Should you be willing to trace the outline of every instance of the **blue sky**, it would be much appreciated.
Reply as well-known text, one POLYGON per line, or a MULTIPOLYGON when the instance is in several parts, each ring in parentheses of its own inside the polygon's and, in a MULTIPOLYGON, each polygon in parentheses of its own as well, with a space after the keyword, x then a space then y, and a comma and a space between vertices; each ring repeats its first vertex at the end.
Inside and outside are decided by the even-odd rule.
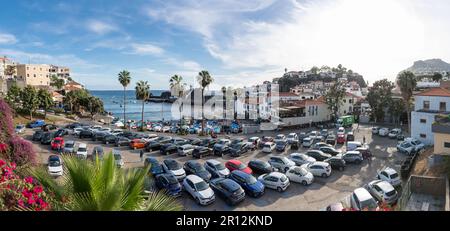
POLYGON ((229 0, 206 0, 162 1, 156 0, 114 1, 89 1, 23 0, 4 3, 0 11, 0 55, 12 57, 21 63, 49 63, 71 67, 73 77, 91 89, 121 89, 116 77, 119 70, 126 69, 132 73, 133 83, 138 80, 148 80, 154 89, 167 89, 169 76, 180 73, 189 85, 195 85, 195 77, 200 70, 208 69, 215 79, 213 87, 250 85, 282 75, 285 67, 291 70, 309 69, 313 65, 325 65, 334 66, 340 63, 362 74, 371 82, 384 77, 393 80, 398 72, 412 65, 413 61, 421 59, 438 58, 450 61, 450 24, 450 2, 443 0, 314 0, 251 0, 247 1, 229 0))

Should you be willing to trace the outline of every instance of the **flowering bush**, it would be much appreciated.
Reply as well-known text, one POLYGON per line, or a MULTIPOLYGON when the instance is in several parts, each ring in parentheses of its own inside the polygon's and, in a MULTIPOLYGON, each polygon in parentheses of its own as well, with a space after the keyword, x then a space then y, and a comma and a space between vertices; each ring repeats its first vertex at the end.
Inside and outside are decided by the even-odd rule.
POLYGON ((7 102, 6 102, 2 99, 0 99, 0 143, 3 143, 7 141, 14 133, 14 129, 12 117, 12 111, 10 107, 7 102))
POLYGON ((44 211, 50 209, 47 196, 44 191, 41 185, 40 185, 31 177, 21 178, 15 174, 16 164, 14 163, 9 163, 1 159, 0 160, 0 210, 16 210, 21 209, 37 211, 44 211))
POLYGON ((36 154, 31 143, 28 141, 18 136, 14 136, 10 139, 9 144, 9 151, 10 161, 16 163, 20 166, 27 164, 36 164, 36 154))

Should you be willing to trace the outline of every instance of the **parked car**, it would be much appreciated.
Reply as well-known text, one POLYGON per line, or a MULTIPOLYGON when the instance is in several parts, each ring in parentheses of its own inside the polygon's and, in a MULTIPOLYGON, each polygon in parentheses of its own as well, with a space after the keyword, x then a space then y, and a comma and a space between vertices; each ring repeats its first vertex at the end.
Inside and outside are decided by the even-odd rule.
POLYGON ((344 207, 342 203, 343 202, 336 202, 338 203, 334 203, 328 206, 327 206, 325 210, 328 211, 344 211, 344 207))
MULTIPOLYGON (((230 152, 230 148, 228 144, 215 144, 213 148, 214 155, 218 156, 222 156, 226 154, 229 154, 230 152)), ((231 144, 231 141, 230 142, 231 144)))
POLYGON ((47 145, 51 144, 51 142, 53 138, 53 133, 49 132, 46 132, 42 137, 40 142, 42 143, 40 144, 47 145))
POLYGON ((172 138, 171 143, 177 145, 182 145, 190 143, 188 141, 188 140, 181 138, 172 138))
POLYGON ((363 157, 363 159, 367 159, 372 157, 372 154, 370 150, 367 146, 363 147, 359 147, 354 150, 355 151, 357 151, 361 153, 363 157))
MULTIPOLYGON (((112 153, 113 153, 114 158, 116 166, 119 168, 123 168, 124 164, 123 156, 122 155, 120 151, 116 149, 113 149, 112 153)), ((97 155, 99 155, 98 152, 97 155)))
POLYGON ((202 139, 196 138, 189 138, 188 140, 190 144, 196 146, 200 145, 202 141, 200 140, 202 139))
POLYGON ((298 141, 298 137, 297 133, 289 133, 287 137, 287 141, 290 145, 292 142, 298 141))
POLYGON ((318 150, 322 147, 332 147, 331 145, 324 142, 316 142, 318 143, 313 143, 313 146, 312 144, 311 149, 318 150))
POLYGON ((63 153, 68 154, 73 154, 75 151, 75 146, 76 142, 72 140, 69 140, 64 143, 63 153))
POLYGON ((81 127, 77 127, 73 129, 72 135, 78 137, 79 137, 79 136, 81 132, 81 131, 85 130, 85 129, 81 127))
POLYGON ((115 143, 116 139, 118 138, 117 136, 112 134, 110 134, 106 135, 103 139, 102 142, 105 144, 115 143))
POLYGON ((41 127, 42 130, 47 132, 48 131, 52 131, 58 129, 58 127, 56 125, 52 124, 46 124, 41 127))
POLYGON ((199 177, 195 175, 188 175, 183 181, 183 187, 185 191, 189 193, 199 205, 208 205, 214 202, 215 201, 215 197, 214 192, 204 180, 199 177))
POLYGON ((192 156, 195 158, 200 158, 200 159, 206 156, 208 156, 212 154, 212 149, 207 147, 199 146, 195 148, 194 149, 192 153, 192 156))
POLYGON ((274 138, 274 142, 281 141, 287 141, 287 139, 285 135, 283 134, 279 134, 275 136, 277 137, 274 138))
POLYGON ((377 135, 379 131, 379 127, 372 127, 372 134, 376 135, 376 133, 377 135))
POLYGON ((51 148, 52 150, 56 150, 61 151, 63 149, 64 145, 64 139, 60 137, 55 137, 51 142, 51 148))
POLYGON ((179 162, 171 158, 169 158, 164 160, 163 160, 162 164, 163 168, 166 173, 170 173, 174 175, 177 179, 178 181, 182 181, 186 176, 185 170, 183 168, 179 162))
POLYGON ((250 137, 248 140, 248 142, 254 143, 253 144, 256 148, 259 147, 261 140, 259 137, 250 137))
POLYGON ((50 155, 48 159, 48 172, 50 175, 55 177, 62 176, 64 171, 63 170, 63 163, 62 158, 58 155, 50 155))
POLYGON ((99 130, 99 131, 94 132, 92 137, 92 141, 102 141, 102 143, 104 139, 106 139, 104 138, 110 134, 110 133, 99 130))
POLYGON ((225 163, 226 169, 227 167, 230 171, 231 172, 235 170, 239 170, 249 174, 252 174, 252 169, 247 166, 240 161, 238 160, 230 160, 225 163))
POLYGON ((171 143, 167 143, 162 146, 161 145, 160 152, 162 155, 166 155, 173 154, 178 152, 178 148, 177 145, 171 143))
POLYGON ((213 159, 209 159, 211 160, 207 160, 204 165, 205 169, 211 173, 212 178, 225 178, 229 176, 230 175, 230 171, 226 168, 224 164, 223 165, 220 161, 213 159))
POLYGON ((375 180, 368 183, 367 188, 369 192, 377 201, 391 205, 397 203, 398 198, 398 194, 394 187, 389 183, 385 181, 379 180, 375 180))
POLYGON ((88 138, 92 138, 93 136, 93 132, 89 130, 85 129, 84 129, 80 131, 79 136, 80 139, 88 138))
POLYGON ((308 135, 304 132, 300 132, 298 135, 298 139, 301 143, 302 142, 304 138, 308 137, 308 135))
POLYGON ((263 136, 259 145, 261 148, 263 147, 265 143, 271 142, 275 142, 274 141, 273 137, 267 136, 263 136))
POLYGON ((347 142, 352 141, 356 140, 355 139, 353 132, 348 132, 346 136, 346 140, 347 142))
POLYGON ((290 182, 288 178, 285 174, 278 172, 272 172, 270 173, 264 174, 258 177, 258 180, 262 182, 266 188, 269 188, 277 190, 278 192, 282 192, 286 190, 289 186, 290 182))
POLYGON ((292 161, 298 166, 300 166, 307 163, 311 163, 316 161, 316 159, 309 156, 305 154, 301 153, 291 153, 288 158, 292 161))
POLYGON ((216 196, 223 198, 228 205, 235 205, 239 203, 245 199, 245 192, 241 186, 237 183, 234 181, 230 179, 221 178, 218 178, 211 180, 210 185, 214 192, 216 196))
POLYGON ((156 176, 164 173, 164 169, 162 165, 156 158, 152 157, 147 157, 144 161, 144 166, 146 167, 150 166, 149 172, 154 176, 156 176))
POLYGON ((146 141, 142 139, 132 139, 129 143, 130 150, 131 149, 137 150, 135 149, 141 149, 145 148, 146 141))
POLYGON ((246 142, 242 142, 240 143, 236 143, 232 145, 231 144, 230 151, 230 156, 234 157, 238 157, 247 152, 248 152, 249 148, 249 144, 246 142))
POLYGON ((302 146, 305 148, 310 148, 313 143, 313 139, 311 137, 307 137, 305 138, 304 138, 302 142, 302 146))
POLYGON ((248 164, 248 167, 252 169, 253 173, 258 174, 266 174, 274 171, 273 167, 267 162, 262 160, 256 159, 252 159, 254 160, 250 160, 248 164))
POLYGON ((401 133, 397 135, 396 139, 399 141, 404 141, 405 137, 406 136, 402 133, 401 133))
POLYGON ((274 168, 279 170, 285 172, 291 167, 296 165, 295 162, 292 161, 286 157, 282 156, 271 156, 268 161, 270 165, 274 168))
POLYGON ((45 125, 46 124, 44 120, 36 120, 34 121, 33 121, 27 124, 27 127, 32 128, 41 127, 45 125))
POLYGON ((336 143, 339 144, 344 144, 346 142, 345 135, 346 134, 338 134, 337 136, 336 143))
POLYGON ((325 142, 328 144, 333 145, 337 144, 336 143, 336 136, 332 134, 331 134, 329 135, 328 135, 325 142))
POLYGON ((26 125, 20 124, 16 126, 15 129, 15 133, 18 134, 22 134, 25 130, 25 126, 26 125))
POLYGON ((343 156, 333 156, 323 161, 329 163, 332 169, 336 169, 340 171, 344 171, 346 166, 346 162, 345 161, 342 157, 343 156))
POLYGON ((401 142, 397 145, 397 151, 401 153, 404 153, 408 155, 412 155, 418 152, 423 149, 424 149, 424 144, 420 141, 416 139, 406 138, 405 141, 401 142))
POLYGON ((358 188, 353 191, 353 192, 350 198, 351 207, 356 210, 358 211, 367 210, 373 211, 378 209, 378 205, 374 198, 371 195, 366 189, 362 188, 358 188))
POLYGON ((396 170, 393 169, 389 167, 387 167, 377 172, 377 179, 389 182, 389 183, 395 187, 401 185, 401 180, 399 175, 396 170))
POLYGON ((266 153, 270 153, 275 149, 276 145, 275 143, 271 142, 267 142, 263 145, 262 152, 266 153))
POLYGON ((402 130, 398 128, 395 128, 389 131, 391 132, 388 133, 388 137, 392 139, 396 139, 398 135, 402 133, 402 130))
MULTIPOLYGON (((103 159, 104 154, 104 150, 102 146, 95 146, 92 151, 91 158, 92 156, 92 160, 96 160, 97 158, 97 156, 100 160, 103 159)), ((115 151, 117 151, 119 150, 113 149, 113 156, 115 151)))
POLYGON ((265 186, 253 176, 251 174, 238 170, 233 170, 228 178, 232 180, 239 184, 244 190, 247 195, 254 197, 259 197, 263 195, 265 191, 265 186))
POLYGON ((217 141, 216 139, 210 138, 206 138, 204 139, 203 139, 201 144, 199 145, 206 147, 213 148, 217 141))
POLYGON ((64 129, 65 128, 62 128, 58 129, 55 133, 55 137, 63 137, 69 134, 68 130, 64 129))
POLYGON ((130 139, 125 137, 120 136, 119 135, 115 141, 115 145, 116 147, 125 146, 129 146, 129 144, 131 141, 130 139))
POLYGON ((215 147, 217 145, 229 145, 231 144, 231 140, 227 139, 219 139, 214 146, 215 147))
POLYGON ((361 153, 357 151, 348 151, 342 155, 342 157, 346 163, 350 163, 361 164, 363 160, 363 157, 361 153))
POLYGON ((346 150, 349 151, 353 151, 357 149, 358 148, 363 147, 363 144, 361 142, 355 141, 350 141, 352 142, 347 142, 346 150))
POLYGON ((281 141, 277 141, 275 147, 275 149, 279 152, 283 152, 285 151, 288 144, 288 142, 287 141, 279 140, 281 141))
POLYGON ((378 132, 378 135, 382 137, 384 137, 388 135, 389 133, 389 129, 384 127, 385 128, 380 128, 378 132))
POLYGON ((170 196, 174 197, 178 197, 181 196, 182 191, 182 187, 178 180, 177 179, 173 174, 163 173, 164 174, 159 174, 155 176, 155 185, 156 185, 158 189, 164 189, 166 193, 170 196))
POLYGON ((318 149, 324 153, 329 154, 333 156, 335 156, 341 153, 341 152, 332 147, 324 146, 323 146, 318 149))
POLYGON ((329 133, 327 129, 322 129, 320 132, 320 136, 324 137, 326 139, 328 137, 329 133))
POLYGON ((86 143, 79 143, 78 148, 77 146, 76 156, 81 159, 87 159, 88 152, 87 145, 86 143))
POLYGON ((192 155, 192 154, 194 150, 194 146, 190 144, 187 144, 179 146, 177 151, 179 156, 183 156, 192 155))
POLYGON ((309 150, 306 152, 306 156, 307 155, 315 159, 317 160, 315 161, 324 161, 324 160, 329 158, 332 157, 330 154, 326 154, 319 150, 309 150))
POLYGON ((198 176, 204 180, 205 182, 209 182, 212 176, 204 167, 203 165, 202 165, 198 162, 194 160, 190 160, 186 162, 185 163, 183 167, 187 175, 193 174, 198 176))
POLYGON ((331 168, 330 164, 325 162, 317 161, 317 162, 306 164, 305 164, 301 166, 310 172, 315 176, 325 177, 329 177, 331 174, 331 168))
POLYGON ((32 137, 32 141, 40 141, 42 138, 44 134, 45 133, 41 130, 38 130, 37 132, 36 130, 32 137))
POLYGON ((312 184, 314 178, 313 174, 306 169, 301 167, 295 166, 290 168, 289 169, 286 173, 286 176, 289 178, 290 182, 300 183, 305 186, 312 184))

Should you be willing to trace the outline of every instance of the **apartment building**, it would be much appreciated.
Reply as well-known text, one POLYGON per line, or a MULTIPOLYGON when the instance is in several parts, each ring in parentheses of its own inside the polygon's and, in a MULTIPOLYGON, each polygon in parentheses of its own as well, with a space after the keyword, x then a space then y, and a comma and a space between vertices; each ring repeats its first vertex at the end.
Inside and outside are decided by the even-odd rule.
POLYGON ((50 84, 50 67, 52 66, 45 64, 18 64, 17 66, 16 64, 17 73, 17 77, 20 78, 24 79, 24 81, 26 85, 37 86, 49 86, 50 84))
POLYGON ((356 95, 346 91, 345 96, 342 100, 342 103, 339 108, 338 115, 341 116, 349 114, 354 112, 355 106, 361 99, 362 101, 362 97, 356 95))
POLYGON ((50 71, 50 76, 56 75, 59 78, 65 79, 67 82, 67 80, 70 76, 70 69, 67 67, 65 67, 52 65, 50 67, 49 73, 50 71))
POLYGON ((448 115, 438 115, 435 117, 435 121, 432 125, 432 130, 434 137, 434 153, 437 154, 441 154, 450 155, 450 116, 448 115))
POLYGON ((434 144, 434 135, 432 131, 432 126, 435 121, 436 116, 440 114, 446 115, 450 115, 450 90, 442 88, 431 88, 415 95, 414 98, 415 100, 414 111, 411 112, 411 136, 418 139, 427 144, 434 144))

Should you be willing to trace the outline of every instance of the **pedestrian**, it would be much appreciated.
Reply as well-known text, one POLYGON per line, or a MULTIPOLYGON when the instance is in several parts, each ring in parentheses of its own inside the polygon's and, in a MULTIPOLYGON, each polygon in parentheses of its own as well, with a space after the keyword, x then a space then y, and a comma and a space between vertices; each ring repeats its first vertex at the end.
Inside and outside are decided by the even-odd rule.
POLYGON ((370 156, 369 155, 367 161, 368 159, 368 165, 371 166, 371 161, 372 157, 370 156))
POLYGON ((143 161, 144 151, 142 148, 140 151, 140 159, 142 163, 143 161))
POLYGON ((367 137, 363 136, 363 144, 367 143, 366 142, 366 138, 367 137))

